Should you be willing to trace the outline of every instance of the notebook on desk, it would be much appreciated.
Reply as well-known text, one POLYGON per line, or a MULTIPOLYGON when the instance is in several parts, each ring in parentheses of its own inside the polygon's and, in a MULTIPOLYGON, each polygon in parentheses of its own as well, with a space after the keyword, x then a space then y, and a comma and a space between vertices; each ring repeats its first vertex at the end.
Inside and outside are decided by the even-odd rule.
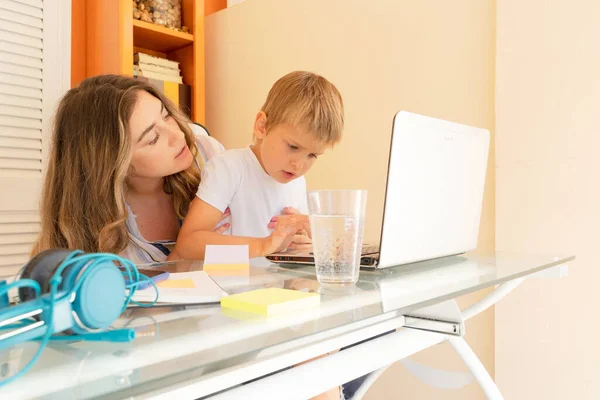
MULTIPOLYGON (((393 121, 380 240, 378 244, 364 246, 361 258, 361 268, 383 268, 464 253, 476 248, 478 236, 490 138, 487 130, 402 111, 395 115, 393 121)), ((314 255, 307 251, 287 251, 266 256, 272 262, 290 264, 315 264, 314 255)))
MULTIPOLYGON (((222 297, 227 296, 227 293, 203 271, 191 271, 193 272, 175 273, 171 273, 167 280, 156 283, 158 290, 158 305, 167 304, 208 304, 219 303, 222 297)), ((156 291, 152 285, 145 289, 136 291, 131 299, 141 303, 152 303, 156 298, 156 291)))

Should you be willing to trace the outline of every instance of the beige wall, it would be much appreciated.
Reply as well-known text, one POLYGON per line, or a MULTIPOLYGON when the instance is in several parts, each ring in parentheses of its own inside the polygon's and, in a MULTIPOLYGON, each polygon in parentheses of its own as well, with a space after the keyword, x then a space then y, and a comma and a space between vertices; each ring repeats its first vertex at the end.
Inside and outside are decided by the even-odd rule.
POLYGON ((597 288, 600 276, 597 259, 600 193, 599 129, 600 125, 600 23, 600 3, 595 0, 506 0, 498 2, 497 31, 496 157, 497 161, 496 244, 498 250, 567 254, 575 254, 577 259, 571 266, 569 278, 526 282, 496 307, 496 379, 506 399, 600 399, 598 327, 597 309, 600 304, 597 288))
MULTIPOLYGON (((243 147, 250 143, 253 120, 273 82, 286 73, 300 68, 322 74, 336 84, 344 98, 347 122, 343 141, 333 152, 322 157, 307 177, 309 188, 365 188, 369 190, 366 236, 370 240, 378 239, 393 113, 401 109, 487 128, 493 133, 494 111, 495 0, 420 1, 404 0, 371 1, 345 0, 248 0, 239 5, 206 17, 206 33, 207 125, 212 134, 228 148, 243 147)), ((368 399, 398 398, 403 395, 421 398, 475 399, 484 398, 476 384, 453 392, 433 389, 419 382, 399 365, 395 365, 374 387, 368 399)), ((492 374, 494 365, 493 312, 489 311, 473 319, 467 326, 467 340, 492 374)), ((494 153, 491 149, 479 247, 491 249, 494 243, 494 153)), ((428 365, 451 370, 467 370, 447 345, 441 345, 413 358, 428 365)), ((477 294, 459 302, 464 306, 482 295, 477 294)))

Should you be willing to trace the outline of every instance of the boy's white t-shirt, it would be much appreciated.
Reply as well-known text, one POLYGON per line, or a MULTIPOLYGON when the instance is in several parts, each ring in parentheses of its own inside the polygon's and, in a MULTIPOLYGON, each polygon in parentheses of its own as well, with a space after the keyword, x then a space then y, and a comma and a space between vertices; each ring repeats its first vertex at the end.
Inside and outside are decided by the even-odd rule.
POLYGON ((279 183, 265 172, 250 147, 242 149, 229 150, 211 158, 202 171, 202 178, 197 193, 197 197, 222 212, 229 206, 231 213, 231 228, 228 233, 234 236, 261 237, 268 237, 273 230, 267 227, 272 217, 282 214, 285 207, 294 207, 304 214, 308 214, 305 177, 301 176, 286 184, 279 183))

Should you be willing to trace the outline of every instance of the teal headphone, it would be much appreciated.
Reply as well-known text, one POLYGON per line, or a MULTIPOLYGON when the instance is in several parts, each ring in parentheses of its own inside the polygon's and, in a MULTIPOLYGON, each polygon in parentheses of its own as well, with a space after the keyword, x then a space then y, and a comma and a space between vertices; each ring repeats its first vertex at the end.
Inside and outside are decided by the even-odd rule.
MULTIPOLYGON (((101 253, 84 253, 78 250, 51 249, 38 254, 22 268, 19 279, 10 284, 0 281, 0 351, 19 343, 31 340, 41 340, 40 346, 35 356, 25 368, 18 374, 0 382, 1 386, 19 377, 30 369, 50 340, 87 340, 124 342, 133 340, 135 336, 134 329, 107 330, 130 303, 138 285, 149 278, 139 273, 133 262, 113 254, 101 253), (18 287, 19 297, 19 305, 9 306, 8 291, 18 287), (52 336, 59 333, 66 333, 67 335, 52 336), (125 278, 131 283, 126 285, 125 278)), ((152 306, 158 299, 158 291, 153 281, 149 280, 157 294, 155 301, 149 304, 137 304, 141 306, 152 306)))

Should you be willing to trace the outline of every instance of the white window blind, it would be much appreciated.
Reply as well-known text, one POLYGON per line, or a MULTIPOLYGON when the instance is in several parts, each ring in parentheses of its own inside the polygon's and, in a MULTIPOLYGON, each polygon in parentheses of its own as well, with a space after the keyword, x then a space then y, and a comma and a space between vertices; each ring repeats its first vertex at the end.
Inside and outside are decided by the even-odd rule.
POLYGON ((0 276, 11 275, 29 259, 29 253, 39 231, 38 204, 50 130, 50 121, 58 98, 68 89, 70 56, 70 10, 70 1, 14 0, 0 0, 0 193, 0 276))

